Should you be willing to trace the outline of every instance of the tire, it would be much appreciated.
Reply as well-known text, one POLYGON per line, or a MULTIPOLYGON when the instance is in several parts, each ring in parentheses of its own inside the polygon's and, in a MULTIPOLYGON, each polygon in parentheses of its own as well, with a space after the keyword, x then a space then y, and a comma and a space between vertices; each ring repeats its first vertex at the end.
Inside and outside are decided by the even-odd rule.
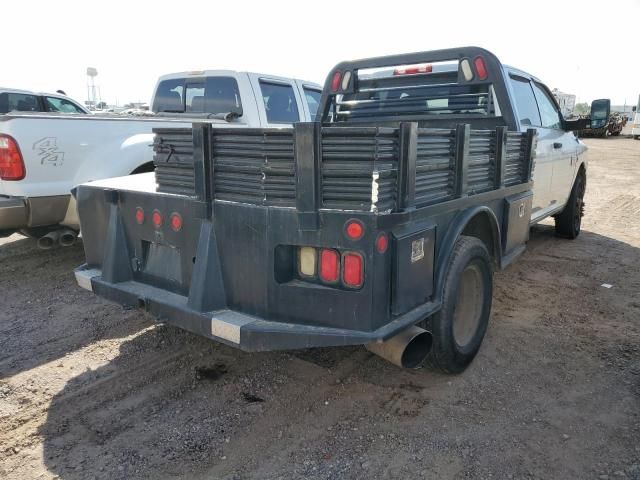
POLYGON ((569 239, 574 239, 579 235, 581 228, 581 220, 584 215, 584 203, 583 199, 586 186, 586 177, 583 172, 579 172, 572 189, 567 204, 562 212, 555 217, 555 231, 557 236, 569 239))
POLYGON ((634 137, 632 137, 636 140, 640 140, 640 135, 634 135, 634 137))
POLYGON ((493 273, 491 257, 484 243, 476 237, 461 236, 456 243, 445 277, 443 299, 441 310, 425 321, 426 327, 432 334, 433 338, 432 348, 425 362, 433 368, 452 374, 463 372, 477 354, 486 332, 491 310, 493 283, 493 273))

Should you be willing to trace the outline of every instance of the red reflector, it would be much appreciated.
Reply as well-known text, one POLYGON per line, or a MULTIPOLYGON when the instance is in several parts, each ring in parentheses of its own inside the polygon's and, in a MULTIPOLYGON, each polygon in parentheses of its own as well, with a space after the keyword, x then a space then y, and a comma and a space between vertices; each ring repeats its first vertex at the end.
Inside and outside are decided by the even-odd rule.
POLYGON ((163 221, 161 213, 157 210, 154 210, 152 214, 152 221, 153 225, 157 228, 161 228, 163 221))
POLYGON ((362 285, 363 279, 363 261, 360 255, 352 253, 346 253, 343 258, 343 271, 342 278, 345 285, 352 287, 358 287, 362 285))
POLYGON ((136 210, 135 216, 137 224, 143 224, 145 219, 145 216, 144 211, 141 207, 137 207, 136 210))
POLYGON ((410 75, 417 74, 432 73, 433 68, 431 64, 422 64, 420 65, 413 65, 403 66, 397 67, 394 71, 394 75, 398 76, 399 75, 410 75))
POLYGON ((376 248, 379 253, 383 253, 387 250, 388 246, 388 239, 386 234, 384 233, 380 233, 382 234, 379 234, 376 240, 376 248))
POLYGON ((341 76, 341 72, 337 71, 333 74, 331 85, 331 89, 334 93, 335 92, 337 91, 340 85, 341 76))
POLYGON ((484 80, 486 79, 488 74, 487 73, 485 62, 483 58, 484 57, 479 56, 474 59, 474 64, 476 72, 477 75, 480 80, 484 80))
POLYGON ((172 230, 173 230, 177 232, 181 230, 182 226, 182 219, 181 215, 175 212, 171 214, 170 219, 170 223, 172 230))
POLYGON ((322 249, 320 256, 320 278, 325 282, 331 283, 338 281, 339 271, 339 255, 337 251, 328 249, 322 249))
POLYGON ((358 240, 363 236, 364 232, 364 227, 360 222, 356 221, 348 221, 346 228, 346 233, 348 237, 352 240, 358 240))
POLYGON ((26 173, 25 167, 21 153, 17 143, 10 135, 0 135, 0 179, 12 181, 21 180, 25 177, 26 173))

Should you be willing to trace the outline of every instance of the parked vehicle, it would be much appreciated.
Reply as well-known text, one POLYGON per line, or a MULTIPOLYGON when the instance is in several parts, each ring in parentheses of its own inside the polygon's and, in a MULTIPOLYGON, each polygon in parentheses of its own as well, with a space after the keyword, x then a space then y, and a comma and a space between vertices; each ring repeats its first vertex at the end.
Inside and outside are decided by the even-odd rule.
MULTIPOLYGON (((189 129, 194 118, 200 118, 224 128, 230 126, 241 128, 274 126, 313 119, 320 97, 321 87, 312 83, 268 75, 220 70, 172 74, 160 78, 154 95, 153 108, 157 118, 128 118, 118 115, 88 115, 15 111, 0 116, 0 236, 6 236, 16 231, 39 238, 39 246, 50 249, 59 240, 62 245, 72 245, 79 227, 74 200, 70 200, 70 191, 73 186, 87 181, 153 171, 153 128, 175 126, 189 129)), ((50 104, 54 97, 44 97, 50 104)), ((9 101, 15 103, 15 98, 10 96, 9 101)))
POLYGON ((45 112, 66 113, 89 114, 89 110, 79 103, 65 95, 54 93, 36 93, 31 91, 5 88, 0 87, 0 114, 6 114, 10 112, 45 112))
POLYGON ((627 121, 627 117, 617 112, 611 112, 610 99, 601 99, 593 101, 592 105, 594 109, 589 114, 581 117, 587 121, 585 128, 581 129, 576 132, 579 137, 598 137, 605 138, 608 136, 619 136, 626 125, 627 121))
POLYGON ((76 192, 87 262, 75 271, 79 285, 115 302, 141 307, 161 320, 215 340, 250 351, 361 344, 399 366, 414 367, 424 359, 446 372, 460 372, 474 359, 485 334, 491 309, 494 268, 503 268, 524 251, 530 224, 555 215, 557 233, 574 239, 580 232, 586 174, 585 145, 570 132, 583 123, 564 121, 549 89, 533 76, 501 64, 493 54, 476 46, 345 62, 335 66, 325 82, 316 123, 297 123, 293 128, 223 129, 200 123, 192 130, 168 129, 156 130, 156 172, 146 176, 146 186, 123 177, 80 185, 76 192))

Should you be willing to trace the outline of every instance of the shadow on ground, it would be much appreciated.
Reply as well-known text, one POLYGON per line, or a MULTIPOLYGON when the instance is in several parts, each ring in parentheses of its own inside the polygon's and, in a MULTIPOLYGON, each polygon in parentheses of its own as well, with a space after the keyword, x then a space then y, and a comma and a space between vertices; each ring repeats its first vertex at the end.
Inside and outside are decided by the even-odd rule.
POLYGON ((151 324, 150 319, 135 311, 127 311, 120 307, 104 301, 77 286, 73 273, 75 268, 84 262, 84 254, 81 241, 71 247, 42 250, 37 248, 35 239, 21 238, 0 245, 0 359, 0 380, 63 357, 101 339, 126 337, 151 324))

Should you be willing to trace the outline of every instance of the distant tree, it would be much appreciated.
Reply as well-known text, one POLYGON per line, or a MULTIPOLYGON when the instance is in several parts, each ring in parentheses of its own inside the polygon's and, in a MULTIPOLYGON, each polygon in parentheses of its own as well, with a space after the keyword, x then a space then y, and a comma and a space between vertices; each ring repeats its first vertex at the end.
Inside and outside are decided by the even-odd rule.
POLYGON ((574 105, 573 113, 576 115, 584 115, 589 113, 590 111, 590 105, 587 103, 578 103, 574 105))

